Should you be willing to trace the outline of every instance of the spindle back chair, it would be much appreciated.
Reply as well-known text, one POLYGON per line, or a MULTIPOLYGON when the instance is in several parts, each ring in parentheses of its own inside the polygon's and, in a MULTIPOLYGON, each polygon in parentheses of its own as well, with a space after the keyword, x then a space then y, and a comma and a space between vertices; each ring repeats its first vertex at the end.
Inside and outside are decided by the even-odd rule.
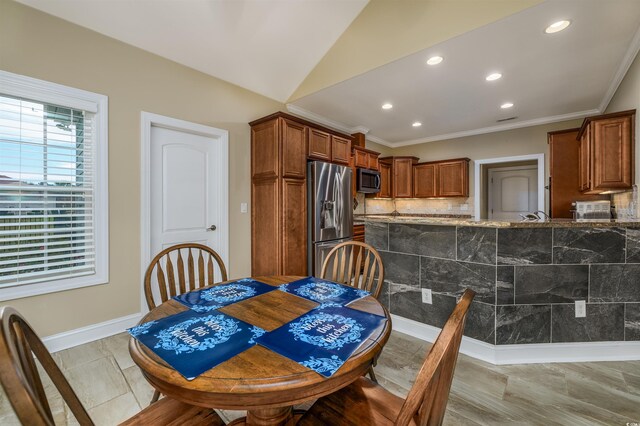
POLYGON ((384 266, 378 252, 371 246, 365 243, 354 241, 348 241, 337 245, 329 252, 322 266, 320 277, 326 279, 368 291, 377 299, 381 291, 384 278, 384 266))
POLYGON ((174 296, 219 282, 228 280, 227 272, 223 261, 219 254, 212 249, 204 245, 195 243, 185 243, 172 246, 158 253, 150 263, 145 274, 144 283, 145 295, 148 307, 150 310, 174 296), (220 279, 216 281, 214 276, 216 263, 220 272, 220 279), (153 291, 154 287, 158 290, 155 295, 153 291))
POLYGON ((467 314, 475 294, 473 290, 467 289, 450 316, 435 342, 431 347, 412 387, 404 400, 375 383, 363 377, 350 385, 334 393, 321 398, 304 414, 298 423, 298 426, 338 425, 397 426, 438 426, 442 424, 445 413, 467 314))

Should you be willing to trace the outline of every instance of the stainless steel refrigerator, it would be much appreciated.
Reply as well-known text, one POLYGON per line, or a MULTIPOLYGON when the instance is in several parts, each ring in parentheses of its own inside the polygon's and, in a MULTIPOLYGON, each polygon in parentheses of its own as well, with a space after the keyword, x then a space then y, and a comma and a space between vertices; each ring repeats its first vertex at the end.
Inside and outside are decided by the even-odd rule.
POLYGON ((353 236, 353 216, 352 171, 349 167, 317 161, 308 163, 308 205, 309 223, 308 269, 309 273, 319 277, 325 257, 333 247, 342 242, 351 240, 353 236))

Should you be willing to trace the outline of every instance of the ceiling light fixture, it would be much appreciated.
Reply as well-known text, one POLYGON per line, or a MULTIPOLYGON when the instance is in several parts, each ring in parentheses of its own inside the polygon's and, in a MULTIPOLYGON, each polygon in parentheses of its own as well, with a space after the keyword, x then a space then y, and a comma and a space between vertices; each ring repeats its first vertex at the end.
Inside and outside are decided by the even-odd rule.
POLYGON ((510 108, 514 106, 514 104, 510 102, 507 102, 505 103, 500 106, 502 109, 506 109, 510 108))
POLYGON ((559 32, 567 28, 571 23, 569 20, 562 20, 554 23, 550 25, 545 29, 545 33, 547 34, 551 34, 559 32))
POLYGON ((491 73, 493 74, 489 74, 486 78, 487 81, 494 81, 499 79, 503 76, 502 75, 501 73, 491 73))
POLYGON ((413 125, 411 126, 415 127, 419 127, 423 124, 422 123, 417 121, 411 124, 413 125))
POLYGON ((442 62, 443 61, 443 57, 439 56, 433 56, 427 60, 427 64, 430 65, 436 65, 442 62))
POLYGON ((392 107, 394 106, 390 103, 385 103, 382 105, 382 109, 387 110, 394 108, 392 107))

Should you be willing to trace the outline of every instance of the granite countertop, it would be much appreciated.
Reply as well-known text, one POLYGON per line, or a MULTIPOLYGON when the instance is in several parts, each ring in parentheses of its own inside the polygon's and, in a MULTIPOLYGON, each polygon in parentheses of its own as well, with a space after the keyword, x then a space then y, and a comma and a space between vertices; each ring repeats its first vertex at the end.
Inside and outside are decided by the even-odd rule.
POLYGON ((470 226, 483 227, 506 228, 532 228, 555 227, 640 227, 640 219, 618 219, 604 220, 600 219, 590 220, 557 219, 534 221, 506 221, 466 218, 452 218, 402 215, 398 216, 386 215, 358 215, 353 221, 396 223, 403 223, 450 226, 470 226))

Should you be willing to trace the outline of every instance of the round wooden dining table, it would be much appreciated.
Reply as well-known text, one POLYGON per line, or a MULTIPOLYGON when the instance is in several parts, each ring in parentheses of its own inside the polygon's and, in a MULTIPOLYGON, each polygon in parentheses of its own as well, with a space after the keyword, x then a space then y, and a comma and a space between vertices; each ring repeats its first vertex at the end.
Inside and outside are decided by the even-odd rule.
MULTIPOLYGON (((386 343, 391 331, 391 321, 388 311, 371 295, 349 304, 350 308, 383 316, 387 318, 338 370, 335 374, 328 378, 262 346, 256 345, 209 370, 190 382, 135 338, 130 339, 129 348, 132 359, 138 365, 147 381, 164 395, 189 404, 211 408, 248 411, 246 417, 235 421, 230 424, 265 425, 294 424, 297 416, 293 411, 293 406, 314 400, 348 385, 367 372, 374 359, 386 343)), ((301 316, 317 306, 314 302, 283 291, 273 291, 218 309, 223 312, 248 323, 271 331, 301 316)), ((187 310, 187 307, 173 300, 169 300, 149 312, 139 323, 158 319, 187 310)), ((252 277, 264 283, 276 286, 303 278, 295 276, 252 277)))

